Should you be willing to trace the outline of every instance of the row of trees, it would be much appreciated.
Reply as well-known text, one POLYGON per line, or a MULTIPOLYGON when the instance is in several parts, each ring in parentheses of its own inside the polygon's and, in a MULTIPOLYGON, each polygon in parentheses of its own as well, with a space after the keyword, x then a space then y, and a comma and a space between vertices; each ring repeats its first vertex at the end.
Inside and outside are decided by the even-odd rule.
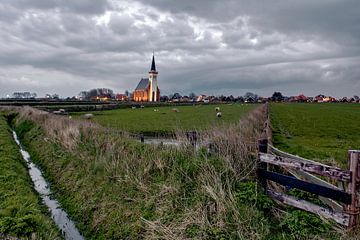
POLYGON ((90 100, 94 99, 98 97, 105 97, 111 99, 115 98, 115 94, 114 94, 113 90, 106 88, 98 88, 96 89, 92 89, 88 91, 81 91, 79 94, 79 98, 82 100, 90 100))
POLYGON ((37 94, 36 93, 24 92, 15 92, 12 94, 12 98, 21 99, 33 99, 37 97, 37 94))
MULTIPOLYGON (((37 93, 25 92, 14 92, 11 97, 8 94, 7 98, 22 99, 34 99, 38 97, 37 93)), ((60 97, 59 95, 55 93, 56 94, 47 94, 45 95, 45 99, 60 99, 60 97)))

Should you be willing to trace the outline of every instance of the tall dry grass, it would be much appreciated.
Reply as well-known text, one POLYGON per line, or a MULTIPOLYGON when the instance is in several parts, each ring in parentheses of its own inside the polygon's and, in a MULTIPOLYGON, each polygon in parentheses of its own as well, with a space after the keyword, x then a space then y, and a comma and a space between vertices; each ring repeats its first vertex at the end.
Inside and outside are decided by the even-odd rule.
POLYGON ((261 105, 246 116, 240 119, 238 123, 219 126, 214 127, 205 133, 203 141, 210 142, 215 150, 215 154, 223 160, 234 173, 236 177, 236 180, 241 180, 253 174, 256 166, 256 162, 254 158, 256 155, 258 146, 258 142, 263 132, 263 127, 267 117, 267 105, 261 105))
MULTIPOLYGON (((199 190, 212 201, 199 203, 194 209, 187 209, 188 214, 182 221, 175 225, 173 224, 165 225, 158 221, 145 221, 148 233, 151 239, 157 239, 158 236, 166 236, 165 239, 184 239, 184 230, 187 226, 195 224, 200 226, 204 229, 209 229, 213 228, 224 229, 229 223, 229 219, 232 219, 232 225, 237 231, 236 235, 241 239, 261 239, 268 230, 265 224, 259 223, 258 227, 256 228, 250 226, 257 213, 251 209, 243 209, 239 211, 233 192, 233 187, 234 183, 245 179, 254 178, 257 163, 256 160, 258 139, 262 136, 263 132, 264 123, 267 119, 267 105, 261 105, 242 119, 237 123, 228 125, 215 126, 200 135, 198 145, 207 146, 212 143, 213 153, 219 161, 226 165, 224 172, 219 171, 212 163, 205 158, 201 169, 196 179, 199 184, 199 190), (224 174, 225 171, 229 171, 233 174, 224 174)), ((192 150, 191 142, 187 144, 183 145, 181 149, 189 154, 198 154, 192 150)), ((177 136, 182 142, 186 142, 186 134, 178 131, 177 136)))
POLYGON ((23 107, 8 107, 3 109, 5 110, 19 113, 19 115, 16 121, 20 122, 24 120, 29 120, 41 126, 44 132, 49 139, 54 142, 64 147, 70 151, 74 150, 77 146, 80 140, 81 132, 85 132, 89 129, 93 130, 101 128, 100 126, 93 122, 89 121, 73 120, 66 116, 62 116, 56 115, 43 111, 27 106, 23 107))

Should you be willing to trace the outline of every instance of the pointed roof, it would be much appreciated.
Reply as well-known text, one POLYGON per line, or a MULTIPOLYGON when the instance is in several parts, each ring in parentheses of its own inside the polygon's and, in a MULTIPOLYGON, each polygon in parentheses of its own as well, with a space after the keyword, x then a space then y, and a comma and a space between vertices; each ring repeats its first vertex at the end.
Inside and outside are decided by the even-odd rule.
POLYGON ((147 78, 142 78, 139 83, 135 90, 143 90, 147 89, 147 88, 149 84, 149 79, 147 78))
POLYGON ((154 55, 153 53, 152 61, 151 70, 149 71, 153 71, 156 72, 156 68, 154 55))

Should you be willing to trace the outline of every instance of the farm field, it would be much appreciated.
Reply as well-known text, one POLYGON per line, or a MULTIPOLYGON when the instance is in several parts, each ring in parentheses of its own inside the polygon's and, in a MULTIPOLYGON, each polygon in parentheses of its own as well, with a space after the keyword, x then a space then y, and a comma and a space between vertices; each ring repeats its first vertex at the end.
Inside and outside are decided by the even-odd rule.
POLYGON ((273 130, 273 137, 274 145, 287 152, 307 158, 316 160, 327 163, 336 164, 342 167, 347 167, 347 151, 351 149, 360 149, 360 104, 286 104, 278 103, 276 104, 271 104, 271 119, 273 130))
MULTIPOLYGON (((104 111, 94 111, 94 120, 103 126, 136 133, 141 132, 152 135, 157 134, 173 132, 177 130, 202 130, 214 125, 229 123, 236 123, 244 115, 258 106, 255 104, 230 104, 228 105, 205 105, 161 107, 149 107, 133 109, 123 109, 104 111), (215 107, 220 107, 222 114, 221 118, 216 117, 215 107), (174 111, 176 108, 178 112, 174 111)), ((71 115, 80 118, 84 113, 75 113, 71 115)))
POLYGON ((22 239, 61 239, 59 232, 51 219, 47 214, 47 208, 39 204, 40 199, 32 188, 32 183, 28 174, 26 166, 21 156, 18 148, 15 142, 12 138, 10 130, 5 119, 0 112, 0 239, 13 239, 5 237, 19 237, 22 239))

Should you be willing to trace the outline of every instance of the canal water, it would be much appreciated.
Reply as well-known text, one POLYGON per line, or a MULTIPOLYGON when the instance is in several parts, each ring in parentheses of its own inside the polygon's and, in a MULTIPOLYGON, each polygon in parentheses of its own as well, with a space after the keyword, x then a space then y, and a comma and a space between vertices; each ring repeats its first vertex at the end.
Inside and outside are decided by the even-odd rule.
POLYGON ((176 139, 166 138, 155 138, 148 137, 150 138, 145 137, 144 139, 144 143, 149 144, 153 144, 157 145, 159 144, 171 146, 178 146, 183 142, 176 139))
POLYGON ((30 156, 28 152, 24 150, 14 130, 13 132, 13 136, 16 142, 20 149, 22 155, 27 164, 29 173, 34 185, 35 190, 38 192, 43 201, 50 211, 52 218, 67 240, 82 240, 84 239, 75 226, 74 222, 70 220, 67 214, 64 210, 60 208, 58 201, 50 198, 51 192, 48 184, 42 175, 40 170, 31 160, 30 156))
MULTIPOLYGON (((186 140, 181 140, 170 138, 162 138, 150 137, 146 137, 144 138, 144 142, 145 144, 156 145, 161 145, 166 146, 179 147, 183 144, 190 143, 186 140)), ((196 143, 195 148, 195 150, 199 150, 202 146, 207 146, 207 143, 201 142, 200 143, 196 143)))

